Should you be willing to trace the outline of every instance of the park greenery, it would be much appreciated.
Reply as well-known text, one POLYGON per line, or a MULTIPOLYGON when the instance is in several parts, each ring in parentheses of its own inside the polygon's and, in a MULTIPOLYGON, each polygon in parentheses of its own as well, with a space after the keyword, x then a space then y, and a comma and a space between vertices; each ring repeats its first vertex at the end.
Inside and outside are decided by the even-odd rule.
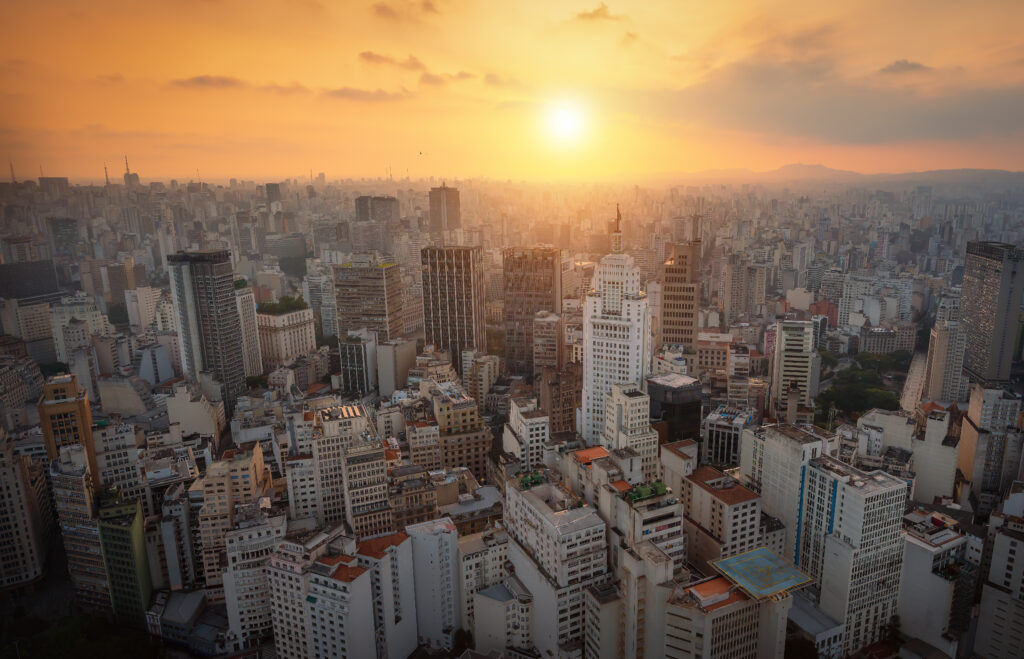
POLYGON ((899 399, 897 394, 886 387, 885 378, 892 375, 904 376, 908 369, 912 358, 912 354, 904 350, 878 355, 861 353, 854 357, 852 366, 835 372, 831 387, 821 392, 816 399, 819 420, 825 420, 833 407, 839 416, 852 420, 867 410, 878 408, 888 410, 899 409, 899 399))

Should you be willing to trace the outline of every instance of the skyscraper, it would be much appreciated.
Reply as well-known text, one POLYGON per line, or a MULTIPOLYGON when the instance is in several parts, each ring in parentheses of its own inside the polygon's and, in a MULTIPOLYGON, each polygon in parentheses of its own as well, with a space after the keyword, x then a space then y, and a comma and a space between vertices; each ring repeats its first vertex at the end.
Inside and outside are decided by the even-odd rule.
POLYGON ((253 291, 249 286, 236 290, 236 304, 239 316, 243 352, 244 376, 260 376, 263 372, 263 363, 261 353, 256 313, 257 307, 253 291))
POLYGON ((814 327, 811 321, 784 320, 778 322, 773 366, 772 389, 771 393, 772 407, 776 416, 781 419, 788 414, 792 420, 795 414, 797 419, 805 418, 810 412, 817 394, 820 369, 820 356, 814 349, 814 327), (800 410, 789 410, 789 390, 794 387, 798 393, 796 397, 800 410))
POLYGON ((533 375, 533 332, 535 315, 541 311, 560 313, 562 296, 561 277, 561 250, 557 248, 534 247, 530 248, 506 248, 503 252, 504 295, 503 300, 503 321, 505 333, 505 355, 509 372, 518 375, 533 375))
POLYGON ((182 252, 168 257, 170 284, 180 344, 183 371, 188 378, 196 381, 201 371, 209 371, 221 385, 222 396, 227 414, 233 409, 237 396, 246 390, 242 330, 236 299, 233 271, 229 253, 226 249, 194 252, 182 252))
POLYGON ((440 187, 432 188, 429 193, 430 214, 429 218, 431 231, 446 231, 461 228, 461 219, 460 198, 458 189, 448 187, 444 184, 440 187))
POLYGON ((65 374, 51 377, 44 386, 43 394, 38 404, 39 417, 48 459, 52 461, 58 458, 60 447, 67 445, 81 444, 85 452, 88 468, 94 487, 99 488, 101 483, 92 434, 92 418, 88 394, 84 388, 79 386, 77 377, 73 374, 65 374))
POLYGON ((485 327, 485 308, 486 284, 480 247, 453 246, 449 247, 426 247, 421 251, 425 343, 434 345, 436 349, 450 352, 458 372, 462 372, 462 352, 468 349, 484 350, 486 346, 485 327))
POLYGON ((584 311, 584 356, 582 410, 582 434, 589 445, 598 443, 605 428, 605 398, 614 384, 624 383, 640 385, 649 371, 652 347, 652 336, 646 294, 641 291, 640 272, 631 257, 624 253, 621 229, 621 214, 618 214, 612 240, 612 253, 604 257, 596 268, 594 289, 587 294, 584 311))
POLYGON ((378 255, 374 255, 334 266, 334 290, 336 295, 337 327, 339 338, 343 339, 346 333, 365 328, 376 333, 376 340, 381 343, 399 338, 404 333, 404 318, 403 289, 400 266, 396 263, 383 260, 378 255))
POLYGON ((994 242, 970 242, 967 247, 962 288, 962 321, 966 339, 964 370, 971 380, 989 387, 1008 382, 1022 298, 1024 294, 1024 251, 1012 245, 994 242))
POLYGON ((701 257, 701 242, 697 241, 672 244, 670 255, 661 268, 660 277, 662 298, 660 308, 661 339, 663 343, 682 346, 686 351, 694 351, 698 325, 698 315, 701 308, 701 286, 700 279, 701 257))

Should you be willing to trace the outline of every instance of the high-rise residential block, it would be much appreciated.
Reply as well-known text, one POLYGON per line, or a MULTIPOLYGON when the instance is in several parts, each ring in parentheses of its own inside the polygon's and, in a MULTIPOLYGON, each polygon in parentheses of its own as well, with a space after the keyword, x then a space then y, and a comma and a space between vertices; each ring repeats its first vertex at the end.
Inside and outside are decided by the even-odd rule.
POLYGON ((15 452, 13 440, 0 428, 0 482, 4 483, 0 491, 0 519, 2 519, 3 533, 0 543, 0 588, 8 589, 29 584, 43 578, 46 551, 44 522, 41 507, 45 503, 40 501, 31 479, 31 458, 15 452))
POLYGON ((661 299, 659 307, 660 341, 664 344, 679 346, 685 351, 694 351, 699 327, 698 317, 702 303, 700 273, 701 269, 701 241, 697 241, 672 244, 668 257, 660 269, 658 279, 661 285, 661 299))
POLYGON ((458 535, 455 525, 450 518, 444 517, 406 527, 405 531, 412 540, 412 573, 415 580, 415 612, 417 623, 417 636, 420 643, 431 648, 451 649, 454 639, 454 633, 461 621, 460 570, 458 555, 458 535))
POLYGON ((463 351, 471 349, 486 350, 485 319, 486 281, 480 247, 425 247, 421 252, 425 341, 437 349, 450 352, 459 373, 463 372, 462 357, 463 351))
POLYGON ((111 605, 114 615, 120 622, 140 628, 145 628, 152 587, 143 513, 140 501, 122 499, 115 490, 105 490, 99 494, 99 538, 106 570, 111 605))
POLYGON ((1009 380, 1019 322, 1021 300, 1024 296, 1024 250, 1009 244, 990 242, 972 242, 967 245, 961 297, 962 320, 966 341, 964 360, 964 370, 972 381, 988 386, 994 386, 1009 380))
POLYGON ((509 421, 505 424, 503 438, 503 449, 517 457, 523 470, 530 471, 543 465, 544 448, 550 436, 550 425, 548 416, 538 407, 537 400, 533 398, 517 398, 510 401, 510 412, 509 421))
POLYGON ((340 337, 347 332, 365 328, 376 333, 378 343, 397 339, 403 335, 405 322, 404 295, 400 265, 374 254, 355 256, 353 260, 334 267, 334 285, 337 315, 337 331, 340 337))
POLYGON ((811 426, 778 425, 744 429, 741 438, 740 461, 740 472, 752 490, 761 495, 761 508, 767 514, 780 520, 785 527, 784 558, 794 564, 798 563, 798 549, 800 538, 798 533, 801 510, 799 495, 804 471, 810 460, 825 455, 834 455, 838 449, 836 437, 811 426))
POLYGON ((248 287, 236 289, 236 302, 240 325, 244 371, 246 377, 258 376, 263 374, 263 364, 261 352, 259 331, 257 321, 257 307, 253 290, 248 287))
POLYGON ((49 460, 58 459, 60 446, 79 444, 83 447, 94 487, 99 488, 102 482, 96 459, 96 452, 92 436, 92 417, 88 394, 84 388, 79 386, 77 377, 73 375, 58 375, 50 378, 44 386, 43 394, 38 405, 40 423, 49 460))
POLYGON ((689 560, 700 569, 708 569, 712 561, 746 552, 761 545, 759 534, 761 516, 760 497, 731 477, 712 467, 702 466, 683 479, 681 496, 685 506, 686 516, 685 522, 689 560))
POLYGON ((575 431, 576 423, 576 411, 580 406, 582 394, 582 364, 569 362, 561 370, 550 368, 544 368, 535 380, 535 387, 539 384, 539 407, 548 415, 550 423, 550 432, 554 434, 575 431))
POLYGON ((560 369, 566 364, 566 342, 562 317, 555 313, 540 310, 533 319, 533 375, 538 374, 547 368, 560 369))
POLYGON ((458 189, 444 185, 430 189, 429 196, 429 212, 430 230, 436 232, 448 231, 462 228, 460 196, 458 189))
POLYGON ((777 418, 809 421, 813 414, 814 400, 818 393, 821 357, 814 348, 814 336, 813 323, 808 321, 782 320, 778 322, 773 363, 772 387, 771 391, 772 407, 777 418), (798 406, 798 410, 790 410, 790 391, 795 389, 798 393, 795 400, 798 406))
POLYGON ((844 653, 848 654, 879 640, 898 611, 899 586, 903 555, 902 515, 908 498, 907 482, 881 471, 864 472, 826 456, 811 459, 805 468, 799 492, 801 504, 797 526, 799 537, 797 563, 813 580, 820 593, 820 606, 823 612, 845 625, 844 653))
POLYGON ((220 250, 184 252, 168 256, 170 284, 180 344, 182 367, 187 378, 198 381, 200 372, 209 371, 221 387, 221 397, 229 414, 233 408, 236 398, 246 390, 245 373, 242 344, 242 330, 234 288, 234 274, 229 252, 220 250))
POLYGON ((523 248, 512 248, 503 249, 503 273, 504 291, 502 299, 502 315, 505 334, 505 355, 508 372, 519 375, 532 375, 534 371, 533 355, 534 347, 534 319, 538 312, 560 313, 562 297, 561 274, 562 258, 560 249, 543 247, 523 248))
POLYGON ((640 458, 644 480, 653 481, 660 476, 660 465, 658 459, 658 432, 650 425, 650 398, 635 384, 618 384, 613 384, 605 399, 604 431, 601 437, 601 444, 610 451, 631 450, 640 458))

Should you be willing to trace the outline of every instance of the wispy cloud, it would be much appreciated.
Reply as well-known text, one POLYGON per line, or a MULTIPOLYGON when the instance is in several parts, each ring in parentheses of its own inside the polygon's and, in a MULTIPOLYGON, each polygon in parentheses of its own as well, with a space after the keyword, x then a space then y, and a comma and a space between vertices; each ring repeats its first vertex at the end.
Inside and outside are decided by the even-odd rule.
POLYGON ((360 102, 366 102, 375 103, 399 101, 412 97, 412 94, 404 89, 400 92, 389 92, 382 89, 371 90, 348 87, 342 87, 325 91, 323 95, 328 98, 360 102))
POLYGON ((517 87, 520 83, 516 78, 501 76, 494 73, 486 73, 483 79, 485 84, 497 87, 517 87))
POLYGON ((928 72, 933 70, 932 67, 923 64, 919 62, 913 61, 906 59, 901 59, 892 62, 879 70, 878 72, 882 74, 893 75, 898 75, 912 73, 928 72))
POLYGON ((173 80, 171 84, 181 87, 197 88, 218 89, 243 88, 249 86, 246 82, 236 77, 204 74, 184 79, 173 80))
POLYGON ((435 3, 431 0, 414 1, 408 0, 381 0, 371 6, 372 13, 378 18, 395 22, 417 22, 426 15, 436 15, 440 13, 435 3))
POLYGON ((452 81, 463 81, 475 78, 474 74, 464 71, 453 74, 436 74, 428 72, 424 72, 419 79, 420 84, 431 86, 441 86, 452 81))
POLYGON ((620 15, 612 14, 610 10, 606 4, 602 2, 600 5, 592 10, 580 12, 575 15, 574 19, 578 21, 618 21, 623 20, 624 16, 620 15))
POLYGON ((399 60, 392 56, 382 54, 371 51, 364 51, 359 54, 359 59, 368 63, 389 65, 413 71, 426 71, 426 67, 419 59, 412 55, 403 60, 399 60))

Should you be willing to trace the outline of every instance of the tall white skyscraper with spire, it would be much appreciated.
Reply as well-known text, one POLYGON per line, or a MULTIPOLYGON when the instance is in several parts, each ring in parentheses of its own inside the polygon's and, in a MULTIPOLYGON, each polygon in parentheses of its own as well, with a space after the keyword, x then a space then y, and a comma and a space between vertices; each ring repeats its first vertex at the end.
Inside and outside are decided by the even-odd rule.
POLYGON ((600 444, 605 427, 605 399, 614 384, 629 384, 642 387, 646 376, 649 372, 653 339, 647 298, 641 287, 641 274, 632 257, 624 253, 621 229, 621 214, 617 209, 616 225, 611 240, 612 252, 601 260, 595 271, 594 289, 587 293, 584 310, 584 357, 582 406, 579 420, 581 433, 588 444, 600 444))

